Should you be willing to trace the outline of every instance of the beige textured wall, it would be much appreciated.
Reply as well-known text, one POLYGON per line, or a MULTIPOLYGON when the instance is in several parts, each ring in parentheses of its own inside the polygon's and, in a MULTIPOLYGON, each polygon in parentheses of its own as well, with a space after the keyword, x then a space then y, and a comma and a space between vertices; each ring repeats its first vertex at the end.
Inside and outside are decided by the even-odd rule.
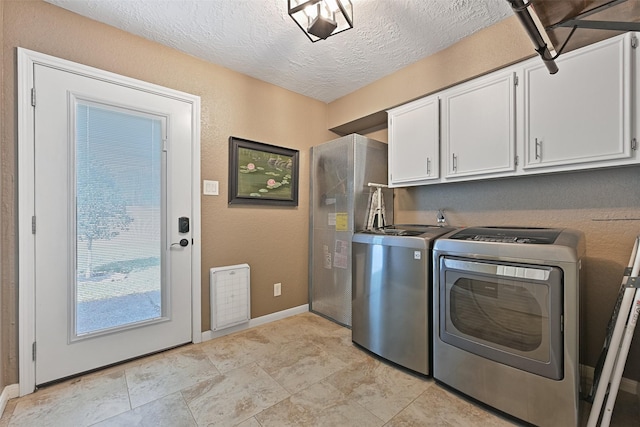
POLYGON ((522 29, 518 20, 513 16, 462 40, 452 46, 334 101, 329 104, 328 128, 333 129, 351 123, 385 110, 440 90, 444 88, 530 57, 534 54, 532 44, 522 29))
MULTIPOLYGON (((3 326, 8 324, 5 314, 5 310, 0 310, 0 389, 3 389, 6 383, 5 378, 5 366, 9 365, 6 360, 7 352, 3 351, 6 347, 5 341, 8 337, 8 330, 3 326)), ((4 126, 4 91, 0 89, 0 140, 2 142, 4 126)), ((0 0, 0 46, 3 46, 4 25, 3 20, 4 0, 0 0)), ((2 286, 5 282, 2 274, 4 270, 0 262, 0 307, 2 307, 2 301, 5 301, 4 294, 5 286, 2 286)), ((0 238, 2 235, 2 230, 4 227, 2 220, 2 209, 0 209, 0 238)), ((2 158, 0 155, 0 184, 2 181, 2 175, 3 171, 2 158)), ((0 48, 0 64, 3 64, 4 50, 0 48)), ((0 65, 0 81, 4 81, 3 67, 0 65)), ((0 259, 3 259, 3 245, 0 243, 0 259)))
MULTIPOLYGON (((603 344, 605 330, 621 283, 623 269, 628 263, 634 239, 640 232, 640 188, 637 184, 640 166, 632 167, 550 175, 425 186, 395 191, 395 222, 400 223, 435 223, 437 209, 444 208, 450 224, 456 226, 501 225, 568 227, 585 232, 587 245, 585 299, 583 363, 594 367, 603 344)), ((359 120, 390 107, 401 104, 531 56, 532 46, 516 19, 510 18, 471 36, 453 46, 329 104, 329 127, 334 128, 350 123, 357 125, 359 120)), ((640 380, 640 328, 637 327, 624 376, 636 380, 640 380)), ((388 141, 385 129, 378 129, 367 134, 380 141, 388 141)), ((364 131, 372 123, 362 120, 364 131)))
POLYGON ((251 316, 256 317, 308 303, 308 220, 309 148, 336 137, 326 127, 327 105, 198 59, 39 1, 9 1, 4 2, 3 85, 1 157, 2 161, 1 241, 2 261, 2 367, 5 384, 17 382, 17 332, 16 221, 16 74, 16 47, 22 47, 201 96, 202 102, 202 179, 220 181, 220 196, 202 197, 202 329, 209 330, 209 268, 247 262, 251 267, 251 316), (228 138, 232 135, 300 150, 299 206, 294 208, 232 207, 227 206, 228 164, 228 138), (282 297, 272 297, 272 284, 282 282, 282 297))
POLYGON ((378 131, 366 133, 364 135, 370 138, 383 142, 387 143, 388 141, 388 134, 386 126, 384 129, 378 131))

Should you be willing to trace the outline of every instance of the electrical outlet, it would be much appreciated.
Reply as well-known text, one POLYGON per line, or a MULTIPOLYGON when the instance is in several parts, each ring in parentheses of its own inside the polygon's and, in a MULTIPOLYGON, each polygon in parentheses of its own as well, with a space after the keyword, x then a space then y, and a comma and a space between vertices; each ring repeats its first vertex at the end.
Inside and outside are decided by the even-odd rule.
POLYGON ((274 284, 274 296, 276 297, 281 295, 281 283, 278 283, 274 284))

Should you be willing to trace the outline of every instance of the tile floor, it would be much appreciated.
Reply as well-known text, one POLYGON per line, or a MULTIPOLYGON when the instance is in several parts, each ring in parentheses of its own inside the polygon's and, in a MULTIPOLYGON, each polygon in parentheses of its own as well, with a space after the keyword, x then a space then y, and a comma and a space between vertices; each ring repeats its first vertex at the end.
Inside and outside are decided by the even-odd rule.
MULTIPOLYGON (((443 388, 430 379, 415 376, 372 357, 352 344, 350 330, 311 313, 305 313, 199 344, 185 346, 41 389, 30 395, 10 401, 0 421, 0 426, 237 426, 245 427, 298 426, 509 426, 516 424, 443 388)), ((614 411, 613 426, 638 426, 640 420, 635 396, 622 393, 623 406, 614 411)))

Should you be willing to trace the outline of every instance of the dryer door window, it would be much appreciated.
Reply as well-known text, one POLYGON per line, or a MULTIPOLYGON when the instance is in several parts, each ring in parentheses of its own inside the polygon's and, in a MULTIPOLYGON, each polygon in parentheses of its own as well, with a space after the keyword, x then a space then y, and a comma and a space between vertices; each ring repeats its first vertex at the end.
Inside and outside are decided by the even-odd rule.
POLYGON ((442 341, 492 360, 554 379, 562 379, 562 271, 555 267, 482 262, 457 258, 443 257, 441 261, 440 278, 440 336, 442 341))
POLYGON ((548 316, 546 304, 548 300, 548 287, 542 285, 537 296, 526 287, 515 284, 497 284, 492 282, 464 277, 459 277, 450 288, 450 319, 452 327, 464 335, 497 345, 522 354, 536 352, 540 361, 548 361, 548 342, 544 338, 544 331, 548 329, 548 316))

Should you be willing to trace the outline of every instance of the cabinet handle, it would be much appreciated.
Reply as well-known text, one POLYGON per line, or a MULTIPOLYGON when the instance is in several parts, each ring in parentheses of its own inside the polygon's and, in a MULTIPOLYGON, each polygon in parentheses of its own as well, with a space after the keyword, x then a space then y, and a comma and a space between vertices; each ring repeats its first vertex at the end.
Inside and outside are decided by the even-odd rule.
POLYGON ((535 159, 537 160, 541 159, 541 150, 542 140, 538 141, 537 137, 536 139, 535 137, 535 159))
POLYGON ((429 157, 427 157, 426 161, 426 165, 427 171, 426 169, 427 175, 428 176, 432 175, 431 174, 431 161, 429 157))
POLYGON ((453 153, 452 155, 453 165, 452 163, 453 169, 453 171, 456 172, 457 170, 457 157, 455 153, 453 153))

